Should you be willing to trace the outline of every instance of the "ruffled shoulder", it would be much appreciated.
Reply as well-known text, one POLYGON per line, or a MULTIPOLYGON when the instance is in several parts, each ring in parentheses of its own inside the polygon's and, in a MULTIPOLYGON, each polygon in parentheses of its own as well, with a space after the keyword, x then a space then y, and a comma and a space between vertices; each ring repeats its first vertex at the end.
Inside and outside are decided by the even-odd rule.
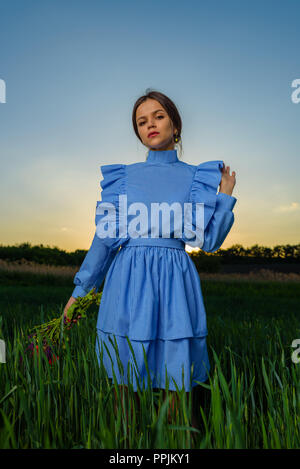
POLYGON ((221 160, 214 160, 210 161, 204 162, 197 166, 194 175, 193 181, 191 187, 190 195, 191 199, 197 199, 200 192, 204 191, 216 195, 216 193, 222 177, 221 170, 223 166, 224 162, 221 160))
POLYGON ((102 189, 101 196, 101 200, 97 201, 95 218, 96 230, 97 236, 102 239, 103 243, 109 248, 116 249, 126 240, 126 213, 121 209, 120 204, 119 196, 127 194, 127 170, 125 164, 111 164, 100 166, 103 178, 100 183, 102 189))
POLYGON ((196 168, 190 190, 189 200, 193 205, 193 212, 195 209, 194 203, 204 203, 204 230, 205 230, 216 208, 217 194, 218 187, 221 181, 222 175, 221 170, 224 164, 223 160, 213 160, 211 161, 203 162, 196 166, 196 168))
POLYGON ((126 193, 126 164, 110 164, 100 166, 101 171, 104 179, 100 183, 102 190, 101 197, 103 202, 104 201, 115 203, 118 201, 118 195, 126 193))

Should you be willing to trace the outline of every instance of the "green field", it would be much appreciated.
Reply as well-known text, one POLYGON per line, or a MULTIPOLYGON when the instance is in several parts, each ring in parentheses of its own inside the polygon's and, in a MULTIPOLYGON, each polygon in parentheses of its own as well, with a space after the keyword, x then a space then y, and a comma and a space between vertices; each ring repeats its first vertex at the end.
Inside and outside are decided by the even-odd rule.
MULTIPOLYGON (((21 337, 31 327, 57 317, 72 292, 72 282, 65 281, 63 287, 53 281, 43 285, 0 285, 1 338, 6 341, 6 363, 0 363, 0 448, 233 448, 300 448, 300 365, 292 361, 292 341, 300 338, 300 283, 201 281, 207 315, 208 335, 207 342, 211 366, 210 379, 196 394, 196 414, 199 424, 198 431, 190 427, 191 408, 181 392, 179 411, 172 424, 167 421, 168 402, 163 400, 161 394, 150 391, 141 391, 141 413, 133 412, 133 421, 129 412, 129 433, 126 434, 126 418, 119 403, 117 420, 114 416, 112 386, 98 364, 95 351, 97 308, 93 306, 88 317, 70 331, 70 340, 54 366, 50 366, 45 358, 41 360, 25 357, 24 348, 28 345, 21 337), (24 363, 20 365, 20 355, 24 356, 24 363)), ((126 403, 130 410, 133 400, 129 399, 126 403)))

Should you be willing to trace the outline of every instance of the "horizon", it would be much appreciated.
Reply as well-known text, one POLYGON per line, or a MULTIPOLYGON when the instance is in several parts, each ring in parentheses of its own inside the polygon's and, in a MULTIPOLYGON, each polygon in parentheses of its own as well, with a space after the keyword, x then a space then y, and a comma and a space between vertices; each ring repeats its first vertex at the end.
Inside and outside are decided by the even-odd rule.
MULTIPOLYGON (((34 244, 29 241, 25 241, 11 245, 6 245, 0 242, 0 248, 10 248, 14 247, 19 248, 23 245, 30 245, 30 248, 39 247, 47 248, 52 249, 58 249, 67 253, 72 253, 78 250, 89 250, 82 248, 76 248, 70 251, 67 250, 56 245, 50 246, 51 245, 46 245, 42 243, 34 244)), ((218 250, 226 250, 231 249, 236 246, 241 246, 245 250, 250 250, 255 247, 262 248, 266 248, 273 249, 278 246, 285 246, 283 247, 292 246, 296 246, 300 245, 300 240, 298 243, 290 244, 291 243, 283 244, 276 244, 272 246, 266 245, 261 245, 257 243, 247 246, 237 243, 230 245, 225 248, 223 246, 218 250)), ((186 252, 197 252, 201 251, 211 255, 216 253, 215 252, 211 253, 209 252, 207 253, 200 248, 191 248, 186 244, 186 252)))

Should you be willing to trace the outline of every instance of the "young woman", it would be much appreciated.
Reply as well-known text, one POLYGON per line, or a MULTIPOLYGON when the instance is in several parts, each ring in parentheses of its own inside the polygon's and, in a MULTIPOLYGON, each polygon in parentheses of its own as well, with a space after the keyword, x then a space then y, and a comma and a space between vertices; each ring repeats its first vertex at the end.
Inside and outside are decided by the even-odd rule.
MULTIPOLYGON (((114 370, 120 387, 128 384, 127 367, 129 363, 130 381, 137 392, 136 370, 141 387, 144 379, 147 388, 147 375, 143 350, 145 351, 152 382, 152 388, 166 388, 166 372, 171 392, 176 390, 174 380, 179 388, 191 392, 197 381, 205 383, 210 367, 206 345, 207 327, 199 275, 193 262, 185 250, 185 244, 199 247, 206 252, 213 252, 220 248, 234 222, 233 208, 237 199, 231 195, 235 184, 235 172, 230 173, 230 167, 218 160, 204 162, 194 166, 180 160, 174 147, 181 139, 182 122, 174 103, 162 93, 151 91, 136 101, 132 114, 133 127, 138 138, 148 150, 146 161, 130 164, 113 164, 100 166, 104 177, 101 182, 102 200, 97 202, 96 217, 96 232, 90 248, 74 280, 75 288, 65 308, 65 313, 78 296, 84 296, 95 286, 97 290, 105 279, 97 323, 97 338, 96 351, 99 364, 101 356, 109 377, 113 377, 111 360, 107 352, 107 348, 112 358, 114 370), (157 209, 159 204, 169 211, 169 223, 164 219, 161 225, 157 209), (125 374, 120 374, 115 349, 116 344, 125 374), (128 337, 133 348, 137 364, 137 369, 126 338, 128 337), (184 210, 185 203, 190 204, 191 210, 184 210), (110 236, 104 237, 107 226, 110 236)), ((175 404, 173 393, 172 410, 175 404)))

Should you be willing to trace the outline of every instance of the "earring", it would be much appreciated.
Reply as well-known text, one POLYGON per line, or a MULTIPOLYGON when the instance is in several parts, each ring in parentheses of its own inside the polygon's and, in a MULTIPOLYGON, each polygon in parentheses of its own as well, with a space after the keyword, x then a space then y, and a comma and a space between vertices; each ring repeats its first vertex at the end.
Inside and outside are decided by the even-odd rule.
POLYGON ((179 139, 178 134, 175 134, 174 137, 175 144, 176 143, 180 140, 179 139))

